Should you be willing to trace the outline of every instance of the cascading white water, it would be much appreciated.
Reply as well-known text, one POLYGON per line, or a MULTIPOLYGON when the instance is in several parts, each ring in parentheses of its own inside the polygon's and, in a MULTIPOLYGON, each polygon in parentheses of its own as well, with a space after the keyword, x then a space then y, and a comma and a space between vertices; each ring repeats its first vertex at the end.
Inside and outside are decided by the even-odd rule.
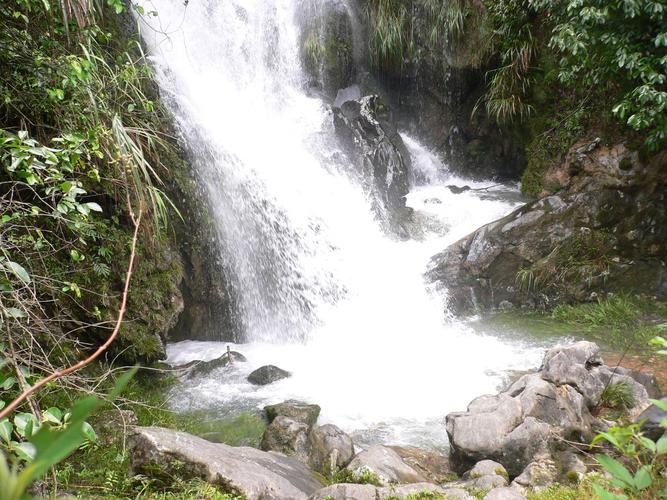
MULTIPOLYGON (((339 156, 327 106, 303 93, 304 80, 300 63, 297 26, 299 0, 196 0, 185 7, 181 0, 142 0, 144 10, 159 12, 143 29, 161 89, 212 206, 239 307, 238 316, 247 343, 235 347, 249 358, 248 364, 237 364, 214 376, 184 385, 173 402, 178 409, 200 404, 235 408, 261 405, 293 397, 321 404, 322 418, 349 430, 372 431, 368 440, 443 443, 444 428, 429 424, 449 411, 460 409, 474 396, 494 389, 503 369, 523 367, 535 362, 537 352, 473 334, 466 326, 444 315, 442 298, 427 288, 423 276, 430 256, 482 224, 503 215, 518 203, 496 190, 481 197, 478 191, 452 194, 444 183, 459 183, 414 139, 404 137, 424 185, 414 186, 408 198, 422 232, 421 238, 400 243, 383 233, 373 215, 372 204, 339 156), (249 371, 268 362, 293 372, 292 378, 261 388, 253 387, 244 380, 249 371)), ((185 342, 169 346, 170 363, 209 358, 222 354, 226 343, 185 342)))

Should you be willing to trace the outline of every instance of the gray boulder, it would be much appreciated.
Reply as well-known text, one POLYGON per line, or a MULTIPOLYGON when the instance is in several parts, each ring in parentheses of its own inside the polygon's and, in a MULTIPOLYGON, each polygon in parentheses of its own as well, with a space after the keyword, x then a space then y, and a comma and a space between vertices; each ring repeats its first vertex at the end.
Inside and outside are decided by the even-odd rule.
POLYGON ((309 461, 309 450, 308 435, 310 429, 308 425, 284 416, 277 416, 265 430, 261 443, 261 449, 265 451, 273 451, 282 453, 295 458, 307 466, 309 461))
POLYGON ((494 488, 507 486, 509 483, 508 473, 501 463, 490 460, 482 460, 474 465, 471 469, 464 473, 460 481, 456 481, 450 484, 460 488, 488 491, 494 488))
POLYGON ((551 349, 546 353, 541 370, 541 375, 543 379, 558 386, 565 385, 571 385, 585 397, 590 407, 598 404, 605 385, 592 369, 602 364, 602 360, 599 355, 600 348, 592 342, 579 342, 571 346, 561 346, 551 349))
POLYGON ((667 267, 663 263, 667 248, 667 204, 664 190, 601 187, 594 189, 554 194, 524 205, 503 218, 485 225, 451 245, 433 257, 425 278, 439 286, 447 289, 448 310, 460 314, 469 314, 479 309, 492 310, 503 306, 551 307, 560 303, 589 301, 593 293, 600 297, 610 293, 635 293, 661 297, 667 296, 667 267))
MULTIPOLYGON (((546 353, 540 371, 523 376, 502 393, 478 397, 470 403, 466 412, 453 413, 446 416, 446 428, 452 448, 452 456, 461 468, 480 460, 491 459, 503 464, 511 476, 518 476, 533 462, 549 458, 558 442, 563 438, 586 442, 593 438, 596 421, 589 410, 599 403, 602 392, 607 383, 618 376, 603 365, 596 345, 589 342, 579 342, 569 346, 556 346, 546 353)), ((636 383, 630 376, 618 375, 625 381, 636 383)))
POLYGON ((308 436, 309 452, 309 464, 312 469, 322 473, 326 476, 331 476, 338 470, 349 464, 354 455, 354 446, 351 437, 334 425, 330 424, 313 427, 308 436))
POLYGON ((357 174, 373 201, 375 213, 388 229, 402 236, 406 235, 405 223, 409 220, 411 212, 406 206, 406 196, 409 190, 409 173, 411 162, 410 156, 399 134, 390 121, 387 107, 377 95, 370 95, 357 100, 346 101, 338 108, 333 108, 334 127, 345 151, 357 168, 357 174))
POLYGON ((131 475, 143 473, 149 477, 162 470, 168 477, 188 476, 186 478, 198 477, 217 485, 223 486, 227 491, 244 496, 250 500, 259 500, 269 498, 277 500, 290 500, 305 499, 321 487, 320 483, 311 471, 298 461, 280 454, 246 447, 233 447, 217 443, 212 443, 189 434, 159 427, 135 427, 129 442, 131 475))
POLYGON ((515 478, 513 482, 521 487, 536 489, 541 489, 549 487, 557 480, 558 472, 555 462, 550 459, 544 459, 529 464, 519 476, 515 478))
POLYGON ((290 373, 273 365, 265 365, 255 370, 248 375, 247 380, 254 385, 267 385, 290 376, 290 373))
POLYGON ((429 481, 436 484, 440 484, 451 480, 454 475, 449 460, 449 456, 445 454, 414 447, 406 446, 390 446, 401 458, 404 462, 422 475, 429 481))
POLYGON ((309 404, 297 401, 291 400, 279 404, 269 405, 264 407, 269 423, 270 423, 278 416, 284 416, 312 427, 316 422, 321 410, 319 406, 315 404, 309 404))
POLYGON ((359 475, 365 469, 377 475, 382 486, 386 486, 391 484, 412 483, 419 483, 426 482, 425 478, 419 473, 411 467, 407 465, 395 451, 390 448, 380 445, 374 445, 357 454, 346 468, 359 475))

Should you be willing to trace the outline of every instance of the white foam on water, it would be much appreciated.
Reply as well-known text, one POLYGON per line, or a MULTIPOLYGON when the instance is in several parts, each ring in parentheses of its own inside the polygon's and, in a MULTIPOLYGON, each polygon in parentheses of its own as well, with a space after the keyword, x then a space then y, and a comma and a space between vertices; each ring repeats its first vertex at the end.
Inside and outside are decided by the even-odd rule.
MULTIPOLYGON (((462 410, 473 396, 495 391, 503 370, 535 366, 540 356, 539 349, 473 333, 465 324, 449 317, 444 309, 443 297, 423 280, 431 256, 474 229, 509 212, 519 204, 516 186, 496 186, 457 178, 414 138, 404 136, 418 178, 407 199, 416 214, 415 238, 401 242, 383 232, 373 212, 371 200, 339 153, 332 129, 330 112, 321 102, 305 95, 297 23, 299 0, 199 0, 184 7, 181 0, 141 0, 144 9, 160 13, 142 29, 165 101, 174 115, 178 131, 211 206, 222 245, 219 252, 229 271, 229 283, 238 299, 238 317, 246 343, 231 346, 245 354, 249 360, 181 384, 171 399, 175 408, 252 408, 292 398, 318 403, 322 408, 321 420, 361 434, 366 440, 439 446, 446 442, 442 418, 448 411, 462 410), (292 377, 264 387, 254 387, 244 379, 251 370, 270 363, 292 372, 292 377), (456 195, 447 185, 453 185, 473 188, 456 195)), ((168 346, 169 363, 178 364, 195 359, 211 359, 224 353, 227 343, 186 341, 168 346)))

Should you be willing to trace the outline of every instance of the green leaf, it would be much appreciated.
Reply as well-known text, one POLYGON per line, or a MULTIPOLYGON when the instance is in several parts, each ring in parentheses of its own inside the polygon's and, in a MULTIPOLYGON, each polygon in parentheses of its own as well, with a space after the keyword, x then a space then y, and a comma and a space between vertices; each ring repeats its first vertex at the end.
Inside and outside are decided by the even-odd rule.
POLYGON ((600 500, 627 500, 627 496, 623 495, 617 495, 608 491, 598 484, 594 483, 593 482, 592 486, 596 494, 600 500))
POLYGON ((665 401, 654 399, 650 399, 650 402, 657 407, 663 411, 667 411, 667 401, 665 401))
POLYGON ((10 376, 5 379, 4 380, 0 385, 0 389, 7 390, 11 389, 14 385, 15 385, 16 381, 15 377, 10 376))
POLYGON ((667 437, 663 436, 657 441, 656 446, 656 452, 659 456, 660 455, 667 453, 667 437))
POLYGON ((84 422, 82 426, 82 431, 88 440, 94 443, 97 442, 98 438, 93 428, 88 422, 84 422))
POLYGON ((650 439, 644 436, 638 436, 638 439, 641 444, 650 451, 655 454, 657 450, 656 445, 656 443, 650 439))
POLYGON ((13 273, 22 281, 26 284, 30 284, 31 280, 30 276, 26 270, 21 265, 17 263, 12 261, 5 262, 6 267, 13 273))
POLYGON ((634 478, 634 482, 635 488, 639 490, 643 490, 649 487, 653 482, 653 478, 651 473, 652 469, 650 465, 644 465, 636 473, 634 478))
POLYGON ((18 319, 27 317, 27 314, 22 310, 15 307, 10 307, 5 310, 6 315, 11 318, 18 319))
POLYGON ((89 210, 97 212, 101 212, 103 211, 101 207, 98 203, 92 202, 87 202, 89 203, 85 203, 85 205, 89 210))
POLYGON ((51 407, 43 412, 43 418, 45 422, 47 422, 58 425, 62 423, 62 419, 63 413, 59 408, 55 407, 51 407))
POLYGON ((33 415, 29 413, 18 413, 14 418, 14 424, 19 435, 24 438, 28 438, 32 436, 33 421, 34 423, 33 415))
POLYGON ((634 487, 634 479, 626 467, 616 460, 606 455, 596 455, 597 462, 615 478, 621 481, 630 487, 634 487))
POLYGON ((11 438, 13 430, 13 426, 9 420, 6 418, 0 421, 0 438, 8 444, 11 442, 11 438))
POLYGON ((27 442, 13 442, 11 448, 13 452, 21 459, 29 462, 35 459, 36 452, 35 447, 31 443, 27 442))

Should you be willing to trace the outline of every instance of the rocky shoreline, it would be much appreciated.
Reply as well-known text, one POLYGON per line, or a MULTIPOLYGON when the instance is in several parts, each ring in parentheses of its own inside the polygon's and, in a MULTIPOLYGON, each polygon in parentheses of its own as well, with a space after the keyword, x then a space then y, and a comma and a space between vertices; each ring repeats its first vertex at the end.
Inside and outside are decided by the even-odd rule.
POLYGON ((628 420, 654 422, 664 416, 648 400, 662 396, 655 377, 644 372, 604 365, 597 344, 582 341, 570 345, 553 347, 547 351, 539 369, 523 375, 499 394, 476 397, 464 412, 450 413, 442 423, 450 443, 449 455, 414 448, 378 445, 358 450, 350 436, 332 424, 318 425, 319 405, 290 401, 265 407, 268 425, 261 442, 261 449, 213 443, 186 433, 158 427, 134 427, 130 434, 131 474, 174 476, 185 478, 200 478, 247 499, 354 499, 413 498, 426 491, 434 498, 509 500, 526 498, 528 492, 545 488, 556 482, 569 483, 578 481, 591 472, 588 447, 594 435, 612 426, 601 411, 605 390, 616 384, 624 384, 632 393, 632 403, 623 415, 628 420))

